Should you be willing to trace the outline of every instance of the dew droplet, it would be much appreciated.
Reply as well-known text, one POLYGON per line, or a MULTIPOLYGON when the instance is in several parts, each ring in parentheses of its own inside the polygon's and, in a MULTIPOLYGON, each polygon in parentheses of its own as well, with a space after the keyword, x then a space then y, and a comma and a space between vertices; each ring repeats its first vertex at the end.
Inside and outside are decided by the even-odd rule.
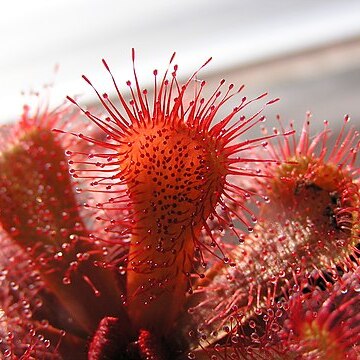
POLYGON ((71 281, 69 277, 63 277, 62 281, 63 283, 63 284, 67 285, 71 284, 71 281))
POLYGON ((5 359, 6 358, 11 356, 12 354, 11 349, 6 349, 3 354, 4 354, 5 359))
POLYGON ((30 319, 32 316, 32 311, 29 309, 25 309, 22 311, 22 315, 23 314, 25 318, 30 319))
POLYGON ((259 316, 262 314, 262 309, 260 308, 255 308, 254 313, 259 316))
POLYGON ((250 335, 252 341, 255 342, 259 342, 259 335, 255 332, 250 335))

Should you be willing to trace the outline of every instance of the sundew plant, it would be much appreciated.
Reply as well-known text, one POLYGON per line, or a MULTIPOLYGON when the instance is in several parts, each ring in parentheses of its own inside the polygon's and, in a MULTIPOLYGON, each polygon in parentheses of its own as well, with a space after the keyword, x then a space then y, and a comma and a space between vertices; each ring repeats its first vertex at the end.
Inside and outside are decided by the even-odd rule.
POLYGON ((311 131, 311 114, 301 125, 278 120, 279 128, 268 132, 265 125, 266 108, 277 102, 264 93, 253 99, 246 98, 244 86, 237 87, 222 80, 209 96, 203 96, 207 83, 197 78, 207 61, 184 82, 180 82, 174 53, 165 72, 153 71, 154 86, 143 90, 135 69, 135 54, 132 50, 133 80, 125 82, 129 91, 123 92, 104 59, 104 73, 113 83, 112 96, 103 92, 84 75, 83 80, 98 99, 98 105, 88 110, 79 98, 68 96, 66 103, 55 109, 41 106, 34 111, 25 106, 21 119, 0 129, 0 359, 167 360, 172 359, 360 359, 360 270, 359 266, 360 204, 360 185, 357 155, 359 148, 359 119, 352 126, 348 115, 339 134, 333 134, 327 121, 319 134, 311 131), (259 109, 249 115, 249 104, 259 109), (223 116, 230 103, 234 107, 223 116), (257 136, 248 135, 257 128, 257 136))

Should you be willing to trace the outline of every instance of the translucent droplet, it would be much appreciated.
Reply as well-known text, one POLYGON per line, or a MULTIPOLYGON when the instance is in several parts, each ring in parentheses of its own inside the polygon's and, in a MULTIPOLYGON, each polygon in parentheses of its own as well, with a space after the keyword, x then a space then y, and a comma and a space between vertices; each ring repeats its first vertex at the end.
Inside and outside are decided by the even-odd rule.
POLYGON ((6 358, 12 356, 12 354, 11 349, 6 349, 3 354, 4 354, 5 359, 6 358))
POLYGON ((262 309, 260 308, 255 308, 254 313, 255 311, 255 314, 260 316, 262 313, 262 309))
POLYGON ((239 335, 237 333, 235 336, 234 334, 231 338, 232 343, 234 343, 234 344, 238 343, 239 339, 239 335))
POLYGON ((23 314, 25 318, 30 319, 32 316, 32 311, 29 309, 25 309, 22 311, 22 315, 23 314))
POLYGON ((71 284, 71 281, 69 277, 63 277, 62 281, 63 283, 63 284, 67 285, 71 284))

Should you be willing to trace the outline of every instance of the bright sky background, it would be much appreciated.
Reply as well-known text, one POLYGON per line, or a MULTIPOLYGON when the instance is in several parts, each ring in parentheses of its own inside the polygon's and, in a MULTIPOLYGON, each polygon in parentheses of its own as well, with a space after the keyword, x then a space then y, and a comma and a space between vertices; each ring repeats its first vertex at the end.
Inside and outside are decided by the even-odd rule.
MULTIPOLYGON (((213 56, 213 61, 206 71, 219 71, 227 67, 233 67, 278 55, 325 44, 337 40, 346 39, 360 34, 360 0, 276 0, 272 1, 264 0, 141 0, 137 1, 93 0, 14 0, 1 2, 0 23, 0 123, 15 119, 21 111, 24 100, 20 95, 21 91, 39 90, 42 85, 54 79, 53 69, 56 64, 61 65, 51 96, 53 103, 59 103, 67 95, 91 93, 81 79, 81 74, 85 74, 102 89, 112 88, 101 64, 101 58, 105 57, 122 85, 131 75, 130 53, 133 46, 137 51, 137 70, 145 83, 151 79, 151 73, 154 68, 163 68, 174 50, 178 51, 177 60, 184 75, 188 75, 208 57, 213 56)), ((89 100, 89 95, 84 95, 84 101, 89 100)))

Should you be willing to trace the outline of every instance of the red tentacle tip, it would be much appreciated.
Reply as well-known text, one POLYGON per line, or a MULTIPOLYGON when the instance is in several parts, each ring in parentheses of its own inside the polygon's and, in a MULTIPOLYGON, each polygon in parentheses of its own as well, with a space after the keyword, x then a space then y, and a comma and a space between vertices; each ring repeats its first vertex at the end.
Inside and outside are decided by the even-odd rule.
POLYGON ((105 59, 102 59, 102 62, 105 67, 107 71, 110 71, 109 67, 105 59))
POLYGON ((135 50, 136 49, 132 48, 132 60, 134 63, 135 59, 135 50))
POLYGON ((170 65, 174 59, 176 55, 176 52, 174 52, 171 57, 170 59, 170 63, 169 61, 170 65))
POLYGON ((70 96, 66 96, 66 99, 70 101, 72 103, 76 105, 76 101, 72 98, 70 96))
POLYGON ((274 99, 273 99, 267 102, 266 105, 270 105, 275 103, 279 101, 280 99, 281 98, 276 98, 274 99))
POLYGON ((88 84, 92 85, 89 79, 84 75, 82 75, 82 77, 88 84))

